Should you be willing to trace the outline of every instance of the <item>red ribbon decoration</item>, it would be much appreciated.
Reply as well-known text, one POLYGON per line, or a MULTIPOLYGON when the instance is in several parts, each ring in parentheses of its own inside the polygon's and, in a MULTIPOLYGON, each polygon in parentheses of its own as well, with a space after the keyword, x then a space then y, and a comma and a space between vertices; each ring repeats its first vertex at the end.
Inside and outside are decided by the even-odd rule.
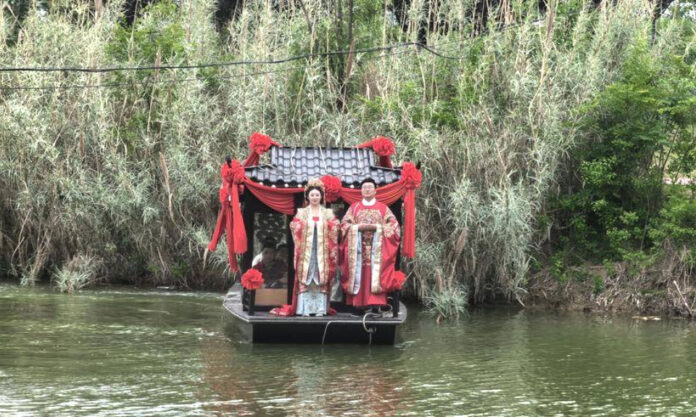
POLYGON ((392 283, 391 288, 389 292, 394 291, 401 290, 406 280, 406 278, 405 274, 401 271, 395 271, 392 278, 392 283))
MULTIPOLYGON (((243 165, 236 161, 222 165, 220 172, 223 183, 219 193, 221 208, 214 233, 208 248, 211 252, 215 250, 224 229, 227 238, 228 254, 231 271, 236 272, 240 269, 235 256, 246 252, 248 243, 239 200, 240 187, 245 187, 263 203, 280 214, 295 215, 294 194, 305 192, 303 188, 279 188, 266 186, 252 181, 245 176, 244 168, 258 163, 260 154, 268 151, 271 146, 281 146, 266 135, 254 133, 250 138, 252 152, 243 165)), ((386 205, 390 205, 403 197, 404 218, 403 223, 402 255, 412 259, 415 255, 415 190, 421 186, 422 174, 413 163, 405 162, 401 170, 401 180, 376 189, 376 199, 386 205)), ((340 179, 326 174, 321 179, 325 186, 325 198, 328 203, 341 199, 350 204, 362 200, 360 189, 342 187, 340 179)), ((390 155, 394 153, 394 144, 389 138, 377 137, 357 148, 371 147, 380 157, 380 164, 391 168, 390 155)))
POLYGON ((369 141, 359 145, 355 148, 364 148, 368 147, 372 148, 375 153, 379 156, 379 165, 383 167, 393 168, 390 158, 395 152, 395 146, 392 140, 389 138, 379 136, 374 138, 369 141))
POLYGON ((219 193, 221 207, 215 230, 208 247, 209 251, 215 251, 223 230, 223 223, 226 236, 228 249, 228 256, 230 268, 233 272, 237 272, 239 269, 235 254, 242 254, 246 252, 247 248, 247 239, 240 207, 239 198, 239 185, 245 180, 244 169, 238 162, 233 160, 230 164, 226 163, 222 165, 220 173, 223 183, 219 193))
POLYGON ((341 193, 342 183, 340 179, 334 176, 329 175, 325 175, 320 178, 320 181, 324 184, 325 190, 325 197, 326 203, 332 203, 336 201, 340 198, 341 193))
POLYGON ((422 180, 422 174, 412 162, 404 162, 402 169, 402 173, 400 181, 406 190, 404 196, 404 224, 402 254, 407 257, 412 259, 415 255, 415 190, 420 187, 422 180))
POLYGON ((265 153, 269 150, 271 146, 281 147, 281 145, 270 138, 270 136, 262 134, 258 132, 255 132, 249 137, 251 153, 247 159, 244 163, 244 167, 252 166, 253 165, 257 165, 260 159, 260 155, 265 153))
POLYGON ((262 273, 257 269, 253 268, 249 268, 242 276, 241 281, 242 286, 247 290, 255 290, 261 288, 263 285, 264 281, 262 273))

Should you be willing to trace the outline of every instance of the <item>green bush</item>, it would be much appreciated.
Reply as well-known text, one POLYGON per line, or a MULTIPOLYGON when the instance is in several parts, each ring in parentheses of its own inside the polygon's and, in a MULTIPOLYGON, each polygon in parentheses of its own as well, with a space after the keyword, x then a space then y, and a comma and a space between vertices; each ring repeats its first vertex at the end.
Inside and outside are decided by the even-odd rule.
POLYGON ((437 16, 427 34, 428 45, 452 60, 412 47, 374 53, 310 58, 276 65, 225 66, 214 69, 123 71, 108 74, 19 72, 2 74, 2 85, 31 88, 1 91, 0 138, 0 266, 9 277, 29 284, 61 268, 78 254, 89 254, 102 260, 105 281, 221 288, 229 284, 223 245, 212 255, 205 250, 217 213, 218 166, 226 154, 242 160, 248 153, 247 136, 259 130, 287 145, 353 146, 377 135, 392 136, 398 146, 394 161, 421 161, 425 181, 418 191, 417 259, 403 265, 415 278, 411 287, 419 298, 435 297, 439 287, 432 271, 442 271, 442 288, 453 288, 432 305, 443 313, 456 314, 465 301, 478 302, 501 296, 511 301, 524 292, 532 265, 550 241, 565 250, 558 278, 579 258, 577 251, 612 258, 658 239, 644 232, 661 211, 661 174, 680 175, 690 163, 687 126, 693 110, 690 102, 693 26, 681 18, 661 21, 655 46, 632 47, 650 35, 653 7, 646 2, 630 0, 596 10, 579 1, 562 2, 554 13, 540 13, 536 3, 513 0, 492 11, 486 34, 474 33, 469 3, 452 1, 411 2, 404 28, 381 3, 365 0, 350 2, 303 1, 304 7, 277 7, 278 2, 245 2, 238 16, 218 33, 212 19, 215 1, 187 0, 158 2, 147 7, 131 28, 121 25, 121 2, 107 2, 100 16, 91 13, 92 2, 55 3, 46 15, 30 7, 22 23, 21 35, 12 42, 11 24, 0 27, 0 66, 99 67, 218 62, 228 60, 258 61, 349 48, 349 4, 355 5, 352 32, 356 48, 418 40, 421 23, 437 16), (663 166, 645 161, 673 149, 663 166), (556 207, 548 207, 549 196, 561 194, 556 207))
POLYGON ((668 53, 662 57, 656 54, 665 52, 652 50, 642 41, 630 49, 619 80, 611 84, 588 105, 581 107, 582 118, 577 125, 586 138, 572 154, 571 166, 579 168, 568 172, 567 192, 560 195, 555 203, 560 210, 557 226, 569 229, 574 248, 581 256, 597 259, 608 255, 615 260, 625 259, 638 250, 648 250, 655 247, 670 226, 660 226, 660 222, 673 220, 677 206, 684 210, 688 205, 683 199, 669 203, 671 207, 664 212, 665 196, 664 178, 690 176, 696 151, 696 142, 693 127, 696 122, 696 109, 694 68, 686 63, 685 58, 668 53))
POLYGON ((669 194, 667 201, 665 205, 660 212, 658 217, 653 220, 649 232, 651 239, 656 242, 660 242, 669 241, 676 246, 684 245, 689 247, 696 248, 696 200, 691 196, 686 196, 685 193, 677 188, 673 188, 669 194))

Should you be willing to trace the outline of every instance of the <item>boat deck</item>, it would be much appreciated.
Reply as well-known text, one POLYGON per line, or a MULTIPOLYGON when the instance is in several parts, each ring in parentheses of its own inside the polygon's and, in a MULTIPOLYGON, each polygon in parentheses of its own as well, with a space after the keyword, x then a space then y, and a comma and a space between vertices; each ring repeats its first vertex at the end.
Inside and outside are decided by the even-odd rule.
POLYGON ((396 327, 404 322, 407 317, 407 310, 404 304, 400 302, 399 313, 395 318, 392 312, 356 314, 352 311, 338 311, 337 314, 318 317, 288 316, 275 316, 266 311, 256 311, 251 316, 243 309, 242 302, 241 289, 237 287, 230 290, 223 303, 224 308, 251 342, 321 343, 366 343, 393 344, 396 336, 396 327))

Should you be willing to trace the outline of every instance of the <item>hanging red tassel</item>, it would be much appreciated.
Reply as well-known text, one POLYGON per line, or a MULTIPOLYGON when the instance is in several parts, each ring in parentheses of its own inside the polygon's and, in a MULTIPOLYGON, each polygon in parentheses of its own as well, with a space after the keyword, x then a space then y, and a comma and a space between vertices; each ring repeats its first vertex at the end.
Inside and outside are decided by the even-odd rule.
POLYGON ((420 187, 422 180, 422 173, 417 169, 413 163, 407 162, 402 166, 401 181, 406 191, 404 197, 404 225, 402 249, 402 253, 405 257, 412 258, 415 256, 415 190, 420 187))

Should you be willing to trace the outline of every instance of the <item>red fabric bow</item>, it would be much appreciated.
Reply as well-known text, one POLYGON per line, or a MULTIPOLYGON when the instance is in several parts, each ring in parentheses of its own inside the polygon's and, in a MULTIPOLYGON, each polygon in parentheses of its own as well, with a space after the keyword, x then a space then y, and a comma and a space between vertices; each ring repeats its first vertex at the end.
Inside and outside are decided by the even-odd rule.
POLYGON ((243 183, 245 178, 245 173, 244 168, 238 161, 234 160, 231 162, 230 173, 231 180, 230 182, 238 185, 243 183))
POLYGON ((392 140, 383 136, 379 136, 374 138, 369 141, 357 146, 357 148, 363 148, 368 147, 372 148, 375 153, 381 157, 394 155, 395 151, 395 146, 392 140))
POLYGON ((325 187, 325 199, 327 203, 331 203, 336 201, 340 198, 341 192, 342 184, 340 179, 334 176, 326 175, 320 178, 325 187))
POLYGON ((379 137, 374 138, 370 141, 372 148, 377 155, 382 156, 392 156, 395 152, 395 146, 391 139, 381 136, 377 136, 379 137))
POLYGON ((421 172, 417 169, 413 163, 409 162, 404 162, 402 169, 401 181, 403 181, 405 188, 409 190, 414 190, 420 187, 422 180, 422 176, 421 172))
POLYGON ((279 144, 271 139, 270 136, 266 135, 256 132, 254 132, 250 137, 250 148, 258 154, 262 154, 268 151, 271 146, 280 146, 279 144))
POLYGON ((264 282, 263 276, 259 269, 251 268, 245 272, 242 276, 241 281, 243 287, 248 290, 255 290, 261 288, 264 282))
POLYGON ((393 275, 392 280, 391 291, 394 291, 401 290, 406 280, 406 278, 405 274, 401 271, 395 271, 393 275))
POLYGON ((392 140, 389 138, 378 136, 369 141, 357 146, 357 148, 363 148, 368 147, 372 148, 375 153, 380 157, 379 164, 384 167, 392 168, 390 157, 392 155, 395 153, 395 146, 392 140))
POLYGON ((276 146, 280 147, 281 145, 270 138, 270 136, 257 132, 253 132, 249 138, 250 144, 251 153, 247 159, 244 163, 245 168, 246 167, 259 164, 258 163, 261 155, 265 153, 269 150, 271 146, 276 146))

